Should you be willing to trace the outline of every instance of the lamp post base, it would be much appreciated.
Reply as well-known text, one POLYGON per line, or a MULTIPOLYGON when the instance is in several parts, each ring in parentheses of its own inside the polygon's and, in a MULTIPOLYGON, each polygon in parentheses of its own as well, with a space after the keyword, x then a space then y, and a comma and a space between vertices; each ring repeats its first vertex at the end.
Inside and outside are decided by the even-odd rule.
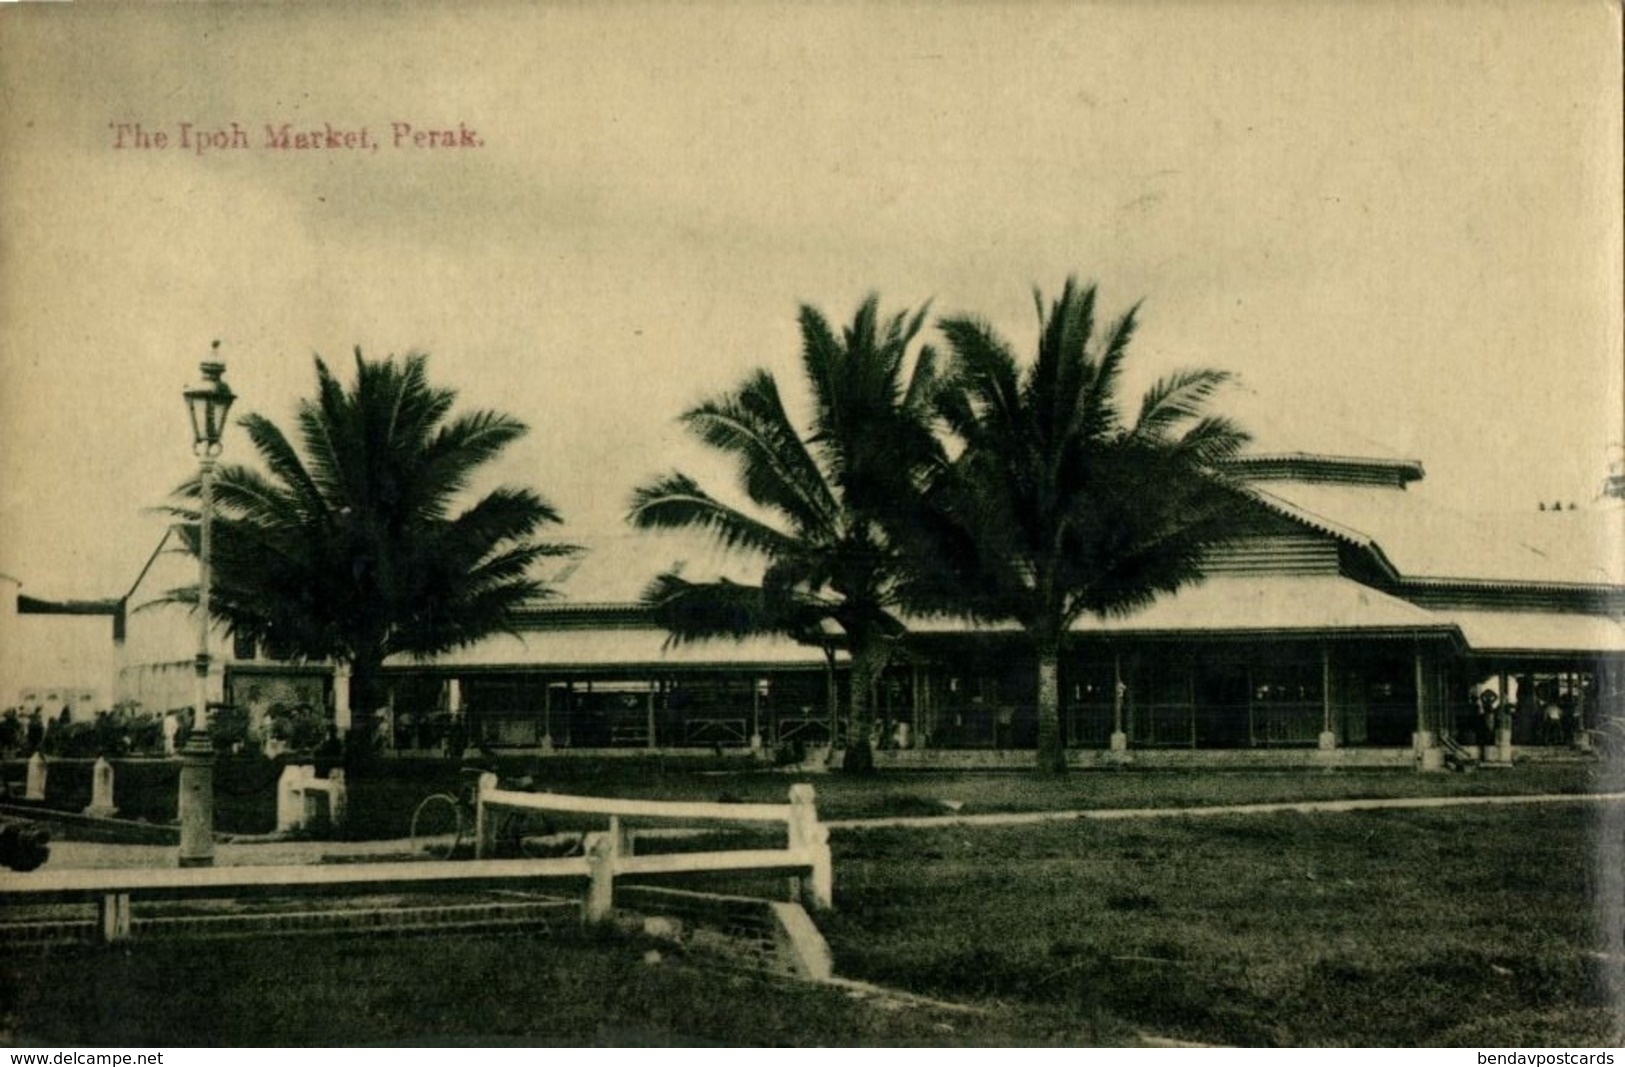
POLYGON ((195 737, 182 752, 178 805, 181 833, 178 861, 180 867, 206 867, 214 864, 213 815, 214 801, 214 753, 205 739, 200 745, 195 737))

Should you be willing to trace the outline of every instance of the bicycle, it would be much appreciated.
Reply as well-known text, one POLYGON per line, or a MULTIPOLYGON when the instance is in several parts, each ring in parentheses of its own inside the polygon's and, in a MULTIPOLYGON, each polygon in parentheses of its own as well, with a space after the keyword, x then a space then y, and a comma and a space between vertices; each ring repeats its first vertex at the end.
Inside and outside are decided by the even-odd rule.
MULTIPOLYGON (((444 860, 474 855, 473 837, 477 823, 478 779, 485 771, 480 768, 462 768, 465 785, 456 792, 439 792, 428 795, 414 809, 409 830, 410 846, 413 853, 424 852, 435 859, 444 860)), ((542 813, 510 810, 494 811, 494 858, 551 858, 581 854, 582 834, 557 832, 542 813)))

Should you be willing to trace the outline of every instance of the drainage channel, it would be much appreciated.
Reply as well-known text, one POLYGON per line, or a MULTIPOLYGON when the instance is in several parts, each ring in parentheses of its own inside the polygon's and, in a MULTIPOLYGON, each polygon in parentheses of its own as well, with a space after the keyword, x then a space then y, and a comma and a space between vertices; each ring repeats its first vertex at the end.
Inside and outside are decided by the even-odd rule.
MULTIPOLYGON (((150 904, 132 917, 130 933, 133 941, 252 936, 258 934, 308 934, 524 931, 549 933, 579 925, 580 900, 510 892, 437 898, 381 896, 317 902, 306 899, 213 900, 150 904)), ((101 932, 92 906, 55 905, 12 910, 0 927, 0 939, 9 949, 97 941, 101 932)))

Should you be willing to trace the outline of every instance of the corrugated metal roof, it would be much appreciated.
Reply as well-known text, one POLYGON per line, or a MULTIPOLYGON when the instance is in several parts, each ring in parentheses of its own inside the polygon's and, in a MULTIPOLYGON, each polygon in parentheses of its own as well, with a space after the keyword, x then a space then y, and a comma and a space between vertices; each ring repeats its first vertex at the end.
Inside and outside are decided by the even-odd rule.
POLYGON ((1459 625, 1472 651, 1481 653, 1560 652, 1625 653, 1625 627, 1615 620, 1603 616, 1514 611, 1453 610, 1437 613, 1459 625))
POLYGON ((1267 506, 1357 544, 1375 545, 1402 577, 1435 580, 1501 581, 1521 584, 1604 585, 1625 583, 1625 514, 1617 510, 1469 514, 1442 507, 1413 492, 1355 486, 1272 482, 1255 487, 1254 492, 1267 506))
POLYGON ((1356 397, 1318 396, 1314 405, 1305 405, 1301 393, 1275 389, 1267 384, 1238 381, 1215 398, 1215 410, 1237 421, 1252 438, 1245 454, 1256 455, 1295 453, 1323 457, 1356 457, 1361 459, 1415 464, 1416 459, 1398 450, 1393 443, 1370 436, 1366 428, 1370 421, 1356 397))
MULTIPOLYGON (((1218 575, 1159 598, 1148 607, 1122 618, 1099 619, 1091 616, 1078 620, 1071 631, 1082 636, 1155 632, 1202 634, 1235 633, 1446 631, 1450 622, 1429 611, 1346 578, 1331 576, 1218 575)), ((988 627, 955 619, 910 620, 910 631, 921 634, 1013 630, 1014 623, 988 627)))
POLYGON ((629 671, 715 667, 733 669, 751 667, 824 667, 825 659, 821 649, 798 644, 784 637, 760 636, 737 641, 727 639, 671 645, 664 630, 653 628, 569 629, 494 635, 470 647, 422 660, 403 657, 389 660, 389 666, 402 668, 453 665, 464 668, 539 667, 586 670, 613 668, 629 671))
POLYGON ((758 583, 765 564, 749 553, 724 551, 714 546, 709 537, 693 533, 628 531, 620 534, 593 537, 579 556, 558 562, 546 575, 559 596, 551 603, 588 604, 636 604, 648 584, 661 573, 676 566, 687 580, 702 581, 724 578, 743 583, 758 583))

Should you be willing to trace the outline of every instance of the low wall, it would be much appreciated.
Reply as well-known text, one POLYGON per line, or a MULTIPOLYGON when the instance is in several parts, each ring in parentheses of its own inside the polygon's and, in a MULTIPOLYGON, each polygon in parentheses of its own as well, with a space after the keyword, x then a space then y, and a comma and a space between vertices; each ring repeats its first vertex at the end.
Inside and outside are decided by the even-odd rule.
MULTIPOLYGON (((1384 767, 1405 768, 1414 766, 1415 752, 1408 748, 1279 749, 1131 749, 1122 753, 1093 749, 1068 751, 1068 766, 1080 769, 1127 767, 1162 769, 1167 768, 1271 768, 1384 767)), ((875 751, 875 766, 888 769, 1032 770, 1037 758, 1032 750, 915 749, 875 751)))
MULTIPOLYGON (((1123 767, 1164 768, 1316 769, 1333 768, 1414 768, 1417 753, 1409 746, 1397 747, 1349 747, 1324 750, 1312 747, 1239 749, 1143 748, 1117 752, 1101 749, 1074 749, 1067 752, 1068 765, 1080 769, 1123 767)), ((890 770, 1033 770, 1037 753, 1030 749, 944 748, 918 748, 910 749, 876 749, 873 754, 876 766, 890 770)), ((498 750, 501 758, 637 760, 653 757, 676 760, 717 760, 718 754, 710 749, 678 748, 561 748, 550 750, 527 748, 498 750)), ((1570 746, 1518 746, 1514 754, 1518 761, 1573 761, 1596 758, 1570 746)), ((761 763, 771 762, 770 752, 753 753, 744 747, 721 750, 722 760, 761 763)), ((807 749, 807 761, 792 769, 809 773, 823 768, 827 751, 821 747, 807 749)))

